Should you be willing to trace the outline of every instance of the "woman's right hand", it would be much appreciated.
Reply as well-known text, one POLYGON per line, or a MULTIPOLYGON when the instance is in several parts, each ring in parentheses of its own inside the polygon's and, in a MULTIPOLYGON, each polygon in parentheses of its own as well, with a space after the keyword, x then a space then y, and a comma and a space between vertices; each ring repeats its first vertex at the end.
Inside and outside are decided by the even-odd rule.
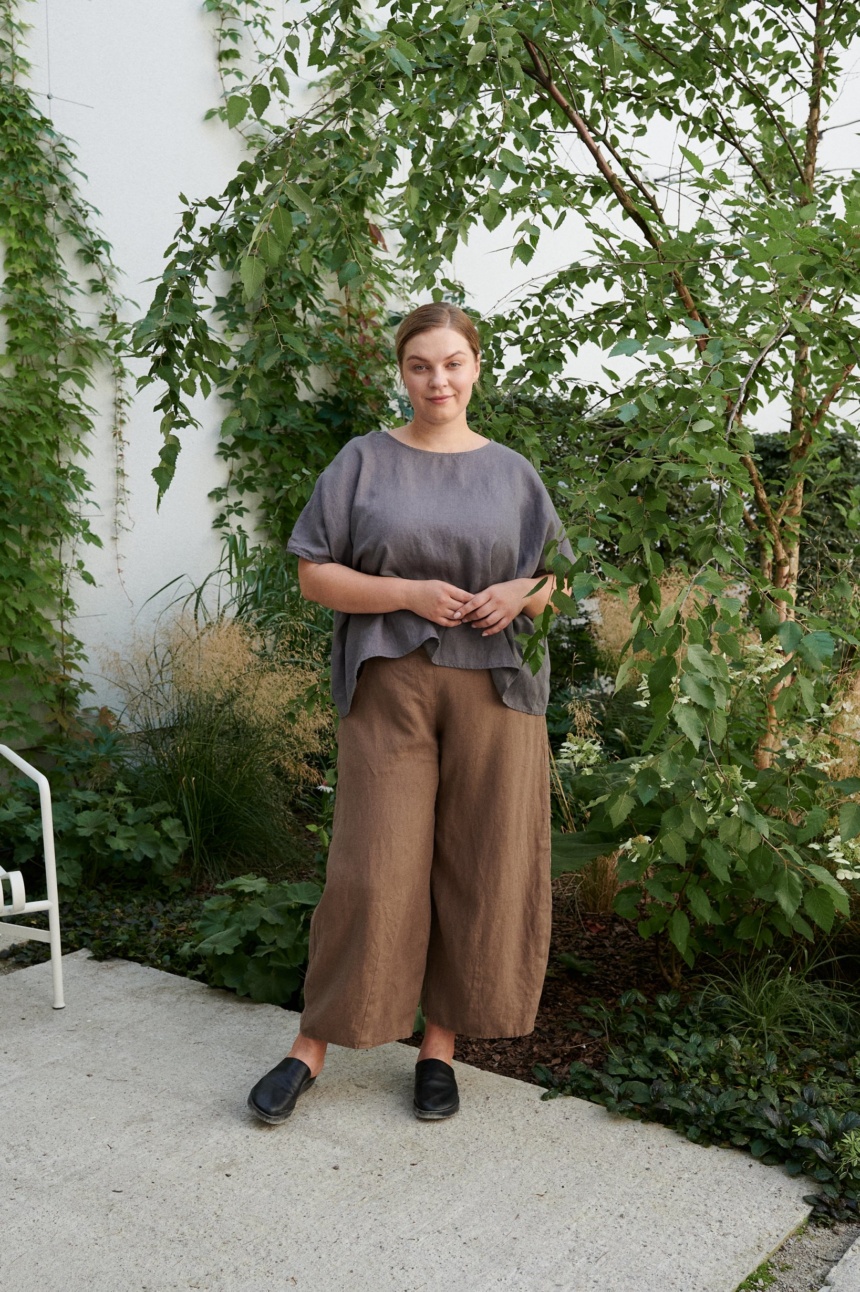
POLYGON ((418 615, 440 626, 451 627, 461 626, 461 619, 453 617, 471 598, 472 594, 446 582, 439 580, 409 580, 409 601, 406 608, 418 615))

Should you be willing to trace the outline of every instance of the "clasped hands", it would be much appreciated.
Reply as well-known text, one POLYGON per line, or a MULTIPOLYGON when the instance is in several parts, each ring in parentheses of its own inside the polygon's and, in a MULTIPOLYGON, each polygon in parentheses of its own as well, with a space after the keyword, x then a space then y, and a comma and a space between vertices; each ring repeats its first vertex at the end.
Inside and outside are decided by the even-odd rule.
POLYGON ((523 578, 494 584, 479 592, 473 594, 440 580, 417 580, 413 586, 410 609, 415 613, 444 627, 455 627, 469 623, 473 629, 480 629, 482 637, 502 632, 519 614, 523 613, 527 595, 545 575, 531 578, 523 578))

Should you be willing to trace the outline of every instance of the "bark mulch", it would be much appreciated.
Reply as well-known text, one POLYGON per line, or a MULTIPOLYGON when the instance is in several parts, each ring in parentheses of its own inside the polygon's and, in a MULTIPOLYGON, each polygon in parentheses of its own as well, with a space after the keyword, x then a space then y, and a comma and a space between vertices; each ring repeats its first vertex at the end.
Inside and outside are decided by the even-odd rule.
MULTIPOLYGON (((598 1063, 606 1052, 603 1042, 572 1024, 579 1007, 595 998, 612 1007, 624 991, 635 987, 650 998, 667 987, 656 960, 653 941, 643 941, 633 924, 614 915, 581 915, 569 900, 556 900, 549 965, 533 1034, 523 1037, 485 1040, 458 1037, 454 1058, 492 1072, 537 1084, 533 1069, 538 1064, 563 1077, 572 1061, 598 1063)), ((419 1047, 422 1038, 418 1032, 406 1042, 419 1047)))

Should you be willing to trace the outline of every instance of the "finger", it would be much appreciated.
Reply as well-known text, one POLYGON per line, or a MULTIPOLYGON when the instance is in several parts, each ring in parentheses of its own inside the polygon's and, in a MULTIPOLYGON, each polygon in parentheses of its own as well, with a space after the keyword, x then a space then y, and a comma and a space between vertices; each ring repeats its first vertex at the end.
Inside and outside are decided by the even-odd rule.
POLYGON ((479 607, 471 616, 471 621, 486 626, 492 616, 502 613, 501 609, 490 602, 479 607))
POLYGON ((502 616, 501 621, 483 631, 481 636, 493 635, 503 631, 511 621, 506 616, 502 616))
POLYGON ((488 594, 481 593, 469 598, 468 602, 458 607, 459 617, 466 620, 474 616, 476 612, 486 605, 488 598, 488 594))

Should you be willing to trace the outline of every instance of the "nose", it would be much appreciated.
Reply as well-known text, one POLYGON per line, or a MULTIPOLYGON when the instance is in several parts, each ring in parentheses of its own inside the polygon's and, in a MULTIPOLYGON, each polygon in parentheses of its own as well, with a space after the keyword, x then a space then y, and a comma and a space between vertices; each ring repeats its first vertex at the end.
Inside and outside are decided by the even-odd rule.
POLYGON ((430 382, 431 387, 441 387, 445 385, 447 380, 446 375, 443 370, 435 370, 431 373, 430 382))

